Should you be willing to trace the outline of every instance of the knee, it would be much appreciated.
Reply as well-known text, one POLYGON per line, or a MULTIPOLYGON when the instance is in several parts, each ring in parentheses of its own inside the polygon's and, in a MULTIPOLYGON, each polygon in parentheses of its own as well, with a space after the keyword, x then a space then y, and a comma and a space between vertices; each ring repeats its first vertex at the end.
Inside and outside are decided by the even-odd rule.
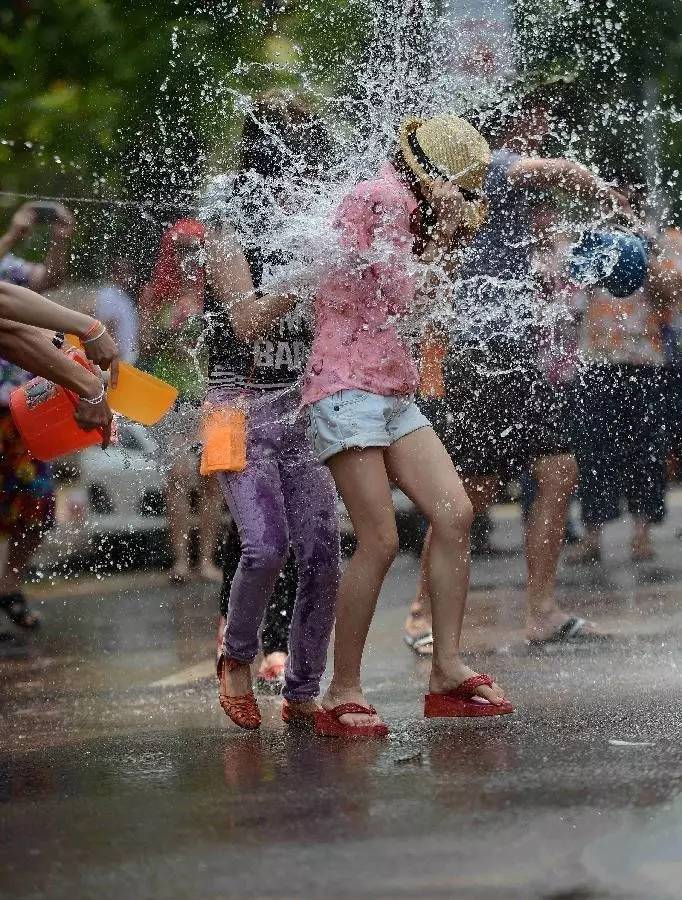
POLYGON ((394 525, 378 530, 370 535, 362 535, 358 537, 358 551, 369 556, 379 565, 383 568, 388 569, 399 553, 399 544, 397 531, 394 525))
POLYGON ((431 525, 434 533, 451 542, 460 542, 469 538, 470 533, 474 518, 474 506, 467 496, 463 495, 462 497, 442 503, 431 518, 431 525))
POLYGON ((289 540, 282 536, 277 539, 267 543, 261 542, 252 546, 243 543, 240 564, 243 569, 260 571, 277 574, 285 565, 289 551, 289 540))

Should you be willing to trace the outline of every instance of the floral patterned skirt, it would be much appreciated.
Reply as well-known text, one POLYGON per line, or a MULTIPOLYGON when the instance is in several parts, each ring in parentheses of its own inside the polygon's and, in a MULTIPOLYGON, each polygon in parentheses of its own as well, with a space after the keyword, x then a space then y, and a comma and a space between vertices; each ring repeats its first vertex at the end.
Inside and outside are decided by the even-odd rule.
POLYGON ((4 408, 0 410, 0 536, 6 537, 18 527, 40 526, 45 529, 52 527, 54 520, 54 488, 50 465, 36 460, 31 457, 16 428, 8 409, 4 408))

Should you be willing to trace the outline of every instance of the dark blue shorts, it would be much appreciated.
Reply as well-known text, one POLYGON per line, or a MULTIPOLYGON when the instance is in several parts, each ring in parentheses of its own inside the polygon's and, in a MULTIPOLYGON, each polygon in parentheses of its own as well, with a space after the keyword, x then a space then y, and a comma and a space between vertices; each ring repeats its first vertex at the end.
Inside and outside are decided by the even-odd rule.
POLYGON ((598 527, 620 517, 623 500, 630 513, 653 523, 662 521, 665 514, 666 465, 667 445, 666 420, 668 415, 667 388, 664 370, 649 366, 593 365, 583 370, 578 378, 576 394, 575 446, 580 478, 579 487, 583 519, 587 526, 598 527))

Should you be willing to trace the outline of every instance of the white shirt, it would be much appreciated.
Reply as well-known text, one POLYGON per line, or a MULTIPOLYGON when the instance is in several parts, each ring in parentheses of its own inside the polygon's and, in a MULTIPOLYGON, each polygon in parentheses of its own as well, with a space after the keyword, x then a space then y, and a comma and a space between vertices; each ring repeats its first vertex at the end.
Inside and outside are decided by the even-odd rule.
POLYGON ((134 363, 137 358, 139 351, 138 337, 139 333, 139 319, 137 310, 131 298, 121 289, 113 285, 106 285, 97 292, 95 307, 95 317, 105 325, 116 341, 119 349, 120 357, 125 362, 134 363))

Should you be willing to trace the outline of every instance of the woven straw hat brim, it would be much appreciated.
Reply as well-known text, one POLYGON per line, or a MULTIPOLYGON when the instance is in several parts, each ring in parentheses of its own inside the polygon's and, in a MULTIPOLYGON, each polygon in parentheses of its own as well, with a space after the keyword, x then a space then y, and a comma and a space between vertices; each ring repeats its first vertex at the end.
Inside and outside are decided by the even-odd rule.
MULTIPOLYGON (((426 148, 422 147, 424 155, 437 169, 443 170, 444 177, 451 179, 461 187, 474 191, 480 190, 491 158, 487 143, 478 132, 466 123, 468 127, 462 135, 462 146, 460 150, 462 168, 453 173, 447 166, 439 165, 440 160, 430 157, 426 148)), ((406 164, 418 180, 428 185, 433 183, 435 176, 420 162, 411 145, 415 138, 418 129, 435 125, 438 120, 410 119, 402 124, 399 134, 399 146, 406 164)), ((445 128, 447 117, 443 117, 445 128)), ((456 121, 464 121, 451 117, 456 121)))

